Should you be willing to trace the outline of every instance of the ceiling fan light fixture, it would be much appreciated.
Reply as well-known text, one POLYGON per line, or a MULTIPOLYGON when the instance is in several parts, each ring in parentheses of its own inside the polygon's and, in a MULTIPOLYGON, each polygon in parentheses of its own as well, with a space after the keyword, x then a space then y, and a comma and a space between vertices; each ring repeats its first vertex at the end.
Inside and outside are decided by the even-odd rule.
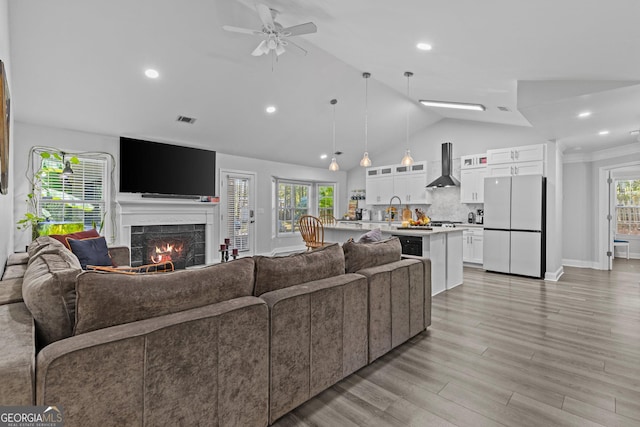
POLYGON ((445 101, 427 100, 419 100, 420 103, 426 106, 443 108, 458 109, 476 111, 485 111, 486 107, 481 104, 468 103, 454 102, 445 101))
POLYGON ((275 49, 277 56, 279 56, 284 53, 285 53, 286 50, 285 49, 282 45, 283 44, 278 44, 275 49))

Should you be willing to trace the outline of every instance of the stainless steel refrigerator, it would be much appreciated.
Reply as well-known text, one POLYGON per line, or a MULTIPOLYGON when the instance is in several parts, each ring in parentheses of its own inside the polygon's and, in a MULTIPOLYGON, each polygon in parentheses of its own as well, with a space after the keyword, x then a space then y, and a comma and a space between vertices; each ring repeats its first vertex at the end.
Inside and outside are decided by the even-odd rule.
POLYGON ((523 176, 486 177, 484 183, 484 223, 483 266, 484 270, 542 278, 545 270, 546 178, 540 175, 527 175, 523 176))

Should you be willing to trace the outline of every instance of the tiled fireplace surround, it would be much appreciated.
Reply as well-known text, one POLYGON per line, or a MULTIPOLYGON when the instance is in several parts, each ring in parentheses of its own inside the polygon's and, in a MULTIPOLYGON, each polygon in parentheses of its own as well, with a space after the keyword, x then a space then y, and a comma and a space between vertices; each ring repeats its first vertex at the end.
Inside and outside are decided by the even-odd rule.
MULTIPOLYGON (((217 258, 217 253, 213 253, 217 243, 216 222, 218 208, 217 204, 196 202, 188 200, 127 198, 123 199, 118 199, 119 233, 119 243, 132 249, 132 227, 137 233, 143 227, 169 225, 204 225, 205 246, 204 253, 204 263, 213 263, 217 258)), ((202 260, 199 256, 198 262, 202 260)))

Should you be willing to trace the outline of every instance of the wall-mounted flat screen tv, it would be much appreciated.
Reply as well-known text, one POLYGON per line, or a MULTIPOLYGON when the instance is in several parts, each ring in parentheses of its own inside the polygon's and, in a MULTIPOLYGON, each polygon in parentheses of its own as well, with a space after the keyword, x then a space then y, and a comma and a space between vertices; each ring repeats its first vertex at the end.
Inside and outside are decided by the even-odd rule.
POLYGON ((121 137, 120 142, 120 149, 119 188, 120 192, 139 193, 154 195, 181 196, 212 196, 216 194, 215 187, 216 152, 207 150, 121 137))

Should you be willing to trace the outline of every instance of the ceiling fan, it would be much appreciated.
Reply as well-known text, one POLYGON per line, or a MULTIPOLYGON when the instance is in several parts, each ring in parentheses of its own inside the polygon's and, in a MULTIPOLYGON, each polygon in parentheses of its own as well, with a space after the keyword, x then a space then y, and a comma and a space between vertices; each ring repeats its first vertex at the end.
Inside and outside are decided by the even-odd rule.
POLYGON ((257 4, 255 6, 263 26, 261 30, 255 30, 225 25, 222 28, 227 31, 260 36, 264 38, 251 54, 254 56, 266 55, 273 51, 277 57, 285 52, 285 47, 291 44, 307 54, 307 51, 300 46, 289 39, 289 37, 313 33, 317 31, 316 25, 312 22, 297 25, 285 28, 274 20, 279 12, 263 4, 257 4))

